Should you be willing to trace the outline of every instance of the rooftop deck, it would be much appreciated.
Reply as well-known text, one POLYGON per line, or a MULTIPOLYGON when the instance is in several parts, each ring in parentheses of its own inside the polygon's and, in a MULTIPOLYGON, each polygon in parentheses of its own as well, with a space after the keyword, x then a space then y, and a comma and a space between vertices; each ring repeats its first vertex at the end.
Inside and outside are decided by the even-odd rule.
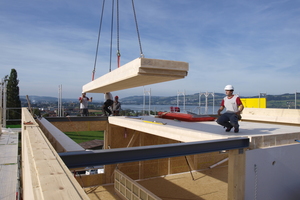
POLYGON ((246 121, 239 121, 240 129, 239 133, 229 132, 225 132, 225 129, 214 121, 192 122, 175 121, 173 120, 157 118, 150 116, 143 116, 140 118, 130 118, 119 116, 121 117, 109 117, 109 124, 125 127, 136 130, 159 136, 165 137, 176 140, 184 142, 203 141, 205 140, 220 139, 236 137, 249 137, 250 139, 254 137, 261 137, 281 135, 283 134, 300 133, 300 126, 289 124, 262 123, 258 122, 246 121), (165 125, 152 123, 147 123, 143 121, 148 121, 153 122, 153 121, 165 123, 165 125))

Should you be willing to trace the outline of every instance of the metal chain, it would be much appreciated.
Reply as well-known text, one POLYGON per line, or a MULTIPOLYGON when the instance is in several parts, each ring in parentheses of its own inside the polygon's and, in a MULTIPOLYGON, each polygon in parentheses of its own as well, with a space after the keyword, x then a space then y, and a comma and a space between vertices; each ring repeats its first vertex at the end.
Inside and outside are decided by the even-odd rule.
POLYGON ((257 166, 255 163, 254 167, 255 177, 255 189, 254 187, 255 192, 254 196, 254 200, 257 200, 257 176, 258 178, 257 173, 257 166))

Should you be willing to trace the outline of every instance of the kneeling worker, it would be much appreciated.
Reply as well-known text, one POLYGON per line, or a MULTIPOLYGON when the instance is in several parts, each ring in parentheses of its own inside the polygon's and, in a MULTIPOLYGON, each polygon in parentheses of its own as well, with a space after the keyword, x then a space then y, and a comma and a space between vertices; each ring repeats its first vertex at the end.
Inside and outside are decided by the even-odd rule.
POLYGON ((224 89, 226 93, 226 97, 222 100, 221 105, 218 111, 219 118, 218 116, 217 123, 225 127, 226 128, 225 132, 230 132, 232 128, 234 128, 234 132, 237 133, 239 132, 239 126, 238 121, 241 117, 240 115, 244 107, 242 103, 240 98, 236 95, 233 95, 234 87, 231 85, 226 85, 224 89), (223 108, 227 108, 225 113, 221 115, 221 112, 225 109, 223 108))

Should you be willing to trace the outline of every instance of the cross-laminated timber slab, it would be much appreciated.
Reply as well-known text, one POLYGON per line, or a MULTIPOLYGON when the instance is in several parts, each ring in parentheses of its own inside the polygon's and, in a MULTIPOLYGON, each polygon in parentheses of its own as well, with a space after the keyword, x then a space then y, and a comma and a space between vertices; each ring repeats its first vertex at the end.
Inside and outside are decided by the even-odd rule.
POLYGON ((115 91, 137 87, 147 85, 163 82, 180 79, 184 78, 187 74, 189 67, 187 62, 164 60, 144 58, 138 58, 114 70, 83 86, 83 92, 94 93, 103 93, 115 91))

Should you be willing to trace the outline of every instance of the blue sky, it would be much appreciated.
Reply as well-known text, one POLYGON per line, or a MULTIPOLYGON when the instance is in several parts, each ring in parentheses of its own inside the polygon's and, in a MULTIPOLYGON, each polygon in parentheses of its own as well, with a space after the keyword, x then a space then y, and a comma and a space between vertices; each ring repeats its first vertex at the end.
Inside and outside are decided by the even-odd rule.
MULTIPOLYGON (((257 95, 262 92, 269 94, 278 94, 300 92, 300 0, 280 0, 276 1, 256 0, 136 0, 135 5, 144 56, 148 58, 182 61, 188 62, 190 68, 188 76, 184 79, 113 92, 113 96, 119 94, 120 98, 133 95, 143 95, 145 90, 151 90, 153 96, 176 96, 178 91, 190 94, 201 92, 223 92, 224 85, 231 84, 235 86, 235 92, 243 96, 257 95)), ((94 63, 100 17, 102 6, 102 0, 71 0, 57 0, 47 1, 43 0, 9 1, 0 0, 0 79, 9 74, 12 68, 17 69, 19 81, 20 95, 58 96, 58 86, 62 84, 63 92, 63 98, 77 98, 81 93, 82 86, 91 81, 91 77, 94 63)), ((131 0, 121 0, 119 5, 120 13, 120 37, 121 65, 139 57, 140 53, 131 4, 131 0)), ((111 11, 111 0, 106 0, 96 71, 96 78, 109 72, 109 59, 111 11)), ((116 31, 114 31, 112 70, 116 68, 116 31)), ((103 100, 103 94, 87 94, 95 99, 103 100)))

